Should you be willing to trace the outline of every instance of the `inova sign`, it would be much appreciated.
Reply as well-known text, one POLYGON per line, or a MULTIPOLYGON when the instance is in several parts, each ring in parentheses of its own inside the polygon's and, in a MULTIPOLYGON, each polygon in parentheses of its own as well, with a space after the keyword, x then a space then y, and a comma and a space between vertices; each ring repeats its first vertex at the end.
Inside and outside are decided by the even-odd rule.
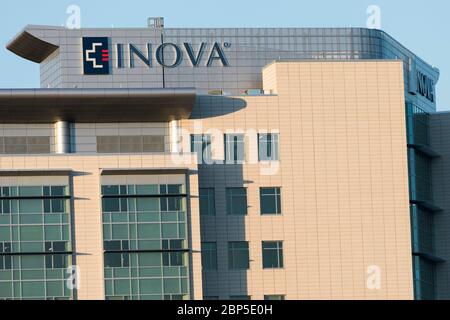
MULTIPOLYGON (((203 42, 199 45, 194 46, 188 42, 181 45, 171 43, 165 43, 155 46, 149 43, 146 46, 145 50, 133 44, 116 44, 117 62, 117 68, 135 68, 137 59, 148 67, 152 69, 154 60, 160 66, 168 68, 174 68, 180 65, 184 59, 188 59, 192 67, 230 66, 223 50, 230 47, 229 43, 221 44, 217 42, 210 44, 203 42)), ((109 38, 103 37, 85 37, 83 40, 83 56, 84 74, 89 75, 110 74, 111 59, 109 38)))

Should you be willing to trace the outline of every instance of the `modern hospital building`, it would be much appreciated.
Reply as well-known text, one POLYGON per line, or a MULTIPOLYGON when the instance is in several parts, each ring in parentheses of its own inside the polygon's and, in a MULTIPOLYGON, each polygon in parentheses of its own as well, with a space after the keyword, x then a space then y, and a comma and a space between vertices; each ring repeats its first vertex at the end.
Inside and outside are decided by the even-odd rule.
POLYGON ((450 114, 436 112, 436 85, 440 73, 383 31, 360 28, 167 28, 157 19, 147 28, 70 29, 48 26, 26 26, 6 47, 20 57, 40 64, 40 89, 0 89, 0 299, 278 299, 450 299, 450 128, 450 114))

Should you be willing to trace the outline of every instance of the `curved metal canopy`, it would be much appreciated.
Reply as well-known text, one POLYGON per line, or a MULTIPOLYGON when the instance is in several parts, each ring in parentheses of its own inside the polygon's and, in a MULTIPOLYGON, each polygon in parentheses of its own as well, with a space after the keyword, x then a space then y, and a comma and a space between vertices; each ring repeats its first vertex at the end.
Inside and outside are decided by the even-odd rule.
POLYGON ((37 63, 41 63, 43 61, 60 47, 45 41, 36 37, 29 32, 25 30, 20 33, 12 40, 7 44, 6 48, 17 55, 23 58, 37 63))
POLYGON ((126 88, 122 89, 0 89, 0 123, 49 123, 57 121, 90 122, 106 123, 115 122, 163 122, 189 118, 193 109, 196 97, 196 92, 194 88, 156 89, 133 89, 126 88))

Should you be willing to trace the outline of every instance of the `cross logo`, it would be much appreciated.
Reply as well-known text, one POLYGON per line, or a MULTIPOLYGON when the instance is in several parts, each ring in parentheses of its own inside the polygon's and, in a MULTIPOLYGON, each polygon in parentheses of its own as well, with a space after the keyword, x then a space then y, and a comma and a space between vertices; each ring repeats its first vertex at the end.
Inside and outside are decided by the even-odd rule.
POLYGON ((85 75, 106 75, 110 73, 110 66, 109 43, 109 38, 105 37, 83 37, 83 66, 85 75))

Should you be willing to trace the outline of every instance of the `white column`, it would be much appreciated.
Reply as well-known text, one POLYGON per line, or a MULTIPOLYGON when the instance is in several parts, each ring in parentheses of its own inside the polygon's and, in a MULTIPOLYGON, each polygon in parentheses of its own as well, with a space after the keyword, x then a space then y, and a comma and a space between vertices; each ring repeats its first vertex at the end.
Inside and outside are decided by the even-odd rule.
POLYGON ((58 154, 66 154, 71 152, 71 146, 70 127, 70 123, 66 121, 59 121, 54 124, 55 132, 55 153, 58 154))
POLYGON ((180 121, 178 120, 173 120, 169 122, 170 132, 170 152, 173 153, 179 153, 181 152, 180 143, 180 121))

